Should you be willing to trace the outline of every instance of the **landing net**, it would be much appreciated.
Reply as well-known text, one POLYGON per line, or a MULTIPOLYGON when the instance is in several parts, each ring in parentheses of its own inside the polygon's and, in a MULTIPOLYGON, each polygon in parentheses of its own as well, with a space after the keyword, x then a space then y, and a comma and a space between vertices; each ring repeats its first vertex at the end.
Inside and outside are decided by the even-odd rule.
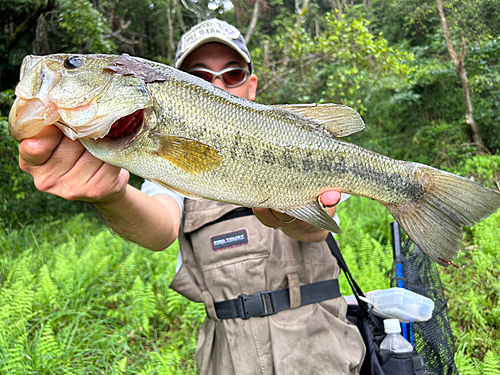
POLYGON ((426 374, 433 375, 459 375, 454 361, 455 343, 449 321, 447 303, 445 298, 437 265, 429 258, 423 254, 420 250, 411 240, 407 239, 401 249, 401 242, 394 238, 394 232, 400 229, 393 226, 393 245, 395 252, 395 259, 392 272, 391 287, 402 287, 427 297, 434 301, 435 305, 432 317, 429 321, 403 324, 404 334, 407 339, 414 344, 415 349, 424 360, 426 374))

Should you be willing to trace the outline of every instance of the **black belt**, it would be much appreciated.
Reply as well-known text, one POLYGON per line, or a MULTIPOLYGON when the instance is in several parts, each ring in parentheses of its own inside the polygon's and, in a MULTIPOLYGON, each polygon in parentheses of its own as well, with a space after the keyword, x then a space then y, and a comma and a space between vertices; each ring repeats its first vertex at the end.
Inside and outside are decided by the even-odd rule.
MULTIPOLYGON (((248 295, 241 295, 235 299, 218 302, 215 303, 216 314, 219 319, 231 319, 240 318, 247 319, 251 317, 261 317, 275 314, 280 311, 290 309, 290 305, 289 288, 273 291, 263 291, 248 295)), ((300 286, 301 300, 301 306, 319 302, 330 299, 336 298, 341 296, 339 288, 338 279, 333 279, 300 286)))

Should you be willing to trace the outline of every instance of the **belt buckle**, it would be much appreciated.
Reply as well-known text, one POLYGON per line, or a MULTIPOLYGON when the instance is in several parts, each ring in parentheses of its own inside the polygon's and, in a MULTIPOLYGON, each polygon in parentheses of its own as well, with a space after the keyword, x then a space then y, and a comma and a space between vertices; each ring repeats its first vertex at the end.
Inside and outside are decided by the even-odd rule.
POLYGON ((248 319, 251 317, 262 317, 270 315, 277 313, 276 312, 273 307, 271 295, 271 291, 262 291, 247 295, 242 294, 238 296, 241 303, 243 314, 242 319, 248 319))

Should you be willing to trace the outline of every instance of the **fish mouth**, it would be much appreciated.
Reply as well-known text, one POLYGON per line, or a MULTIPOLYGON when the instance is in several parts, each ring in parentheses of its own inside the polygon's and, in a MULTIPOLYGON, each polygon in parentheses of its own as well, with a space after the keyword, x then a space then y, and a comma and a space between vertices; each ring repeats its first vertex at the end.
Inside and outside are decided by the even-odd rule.
POLYGON ((23 139, 32 137, 37 134, 46 126, 54 124, 61 119, 56 106, 51 103, 49 105, 45 105, 38 99, 34 99, 28 100, 17 97, 9 113, 9 131, 12 137, 19 142, 23 139))
POLYGON ((144 121, 144 109, 140 109, 130 114, 120 118, 112 124, 110 129, 105 138, 114 139, 122 138, 127 137, 134 138, 137 133, 142 129, 144 121))
POLYGON ((115 150, 123 150, 133 144, 144 132, 151 110, 148 108, 143 108, 137 110, 114 121, 111 126, 110 129, 106 135, 96 139, 88 138, 79 139, 85 144, 90 144, 99 145, 99 147, 111 147, 115 150))

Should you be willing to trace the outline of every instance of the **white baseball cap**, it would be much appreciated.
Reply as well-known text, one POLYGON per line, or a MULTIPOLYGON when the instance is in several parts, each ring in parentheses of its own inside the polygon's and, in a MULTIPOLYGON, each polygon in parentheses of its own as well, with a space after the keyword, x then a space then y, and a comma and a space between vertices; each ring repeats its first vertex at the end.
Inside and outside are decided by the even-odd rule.
POLYGON ((194 26, 182 36, 181 40, 178 44, 174 66, 179 69, 182 63, 189 54, 202 45, 207 43, 214 42, 220 43, 228 46, 240 54, 252 71, 252 64, 251 57, 243 37, 238 29, 224 21, 216 19, 209 19, 194 26))

